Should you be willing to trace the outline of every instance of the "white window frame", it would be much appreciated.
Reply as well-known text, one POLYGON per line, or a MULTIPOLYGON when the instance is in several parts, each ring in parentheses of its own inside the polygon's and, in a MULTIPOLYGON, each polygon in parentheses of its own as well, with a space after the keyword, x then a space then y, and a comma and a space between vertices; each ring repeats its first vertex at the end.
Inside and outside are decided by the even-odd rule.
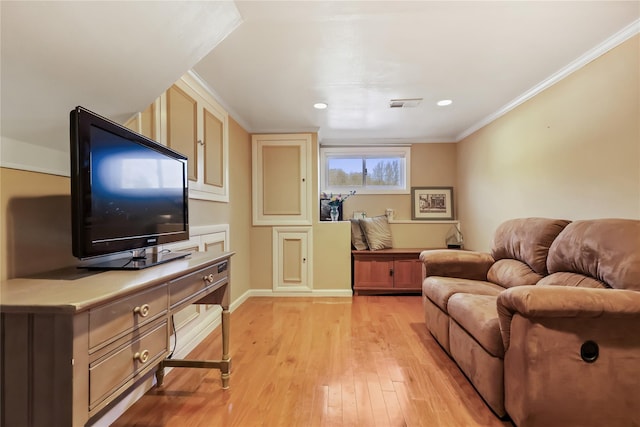
POLYGON ((319 172, 320 176, 321 190, 326 193, 346 193, 352 190, 356 190, 358 194, 410 194, 411 182, 410 183, 411 169, 411 146, 362 146, 350 147, 321 146, 319 155, 320 163, 320 168, 319 172), (335 156, 354 157, 352 156, 371 157, 381 156, 390 157, 398 157, 404 159, 404 187, 395 189, 387 189, 359 187, 331 187, 328 182, 327 165, 326 158, 335 156))

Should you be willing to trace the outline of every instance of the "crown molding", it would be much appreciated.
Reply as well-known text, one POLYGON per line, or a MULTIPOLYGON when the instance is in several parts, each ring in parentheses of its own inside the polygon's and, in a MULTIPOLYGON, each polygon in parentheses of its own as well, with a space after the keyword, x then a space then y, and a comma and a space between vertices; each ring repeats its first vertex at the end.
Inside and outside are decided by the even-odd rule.
POLYGON ((476 123, 462 132, 455 138, 455 142, 458 142, 504 115, 558 82, 614 48, 623 43, 640 32, 640 19, 637 19, 629 25, 621 30, 558 71, 536 85, 495 112, 476 123))
POLYGON ((249 133, 255 133, 246 121, 227 103, 224 100, 198 73, 191 69, 186 73, 194 79, 199 84, 206 89, 215 100, 226 110, 227 114, 233 118, 243 129, 249 133))

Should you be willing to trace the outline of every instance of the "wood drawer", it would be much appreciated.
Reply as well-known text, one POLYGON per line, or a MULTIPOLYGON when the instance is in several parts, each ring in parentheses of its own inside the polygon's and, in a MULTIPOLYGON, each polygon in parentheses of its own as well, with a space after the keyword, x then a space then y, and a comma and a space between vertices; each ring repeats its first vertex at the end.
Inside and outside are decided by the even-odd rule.
POLYGON ((225 261, 203 269, 202 269, 176 280, 169 282, 170 305, 171 309, 192 300, 198 300, 197 296, 206 289, 228 280, 228 262, 225 261))
POLYGON ((153 326, 138 336, 137 330, 132 336, 136 337, 128 344, 116 350, 107 356, 89 365, 89 394, 90 410, 127 382, 133 380, 142 373, 147 371, 164 358, 168 351, 168 323, 165 319, 158 326, 153 326))
POLYGON ((89 347, 91 353, 101 345, 105 345, 119 336, 148 323, 167 312, 168 306, 167 285, 165 284, 149 290, 141 292, 113 302, 95 309, 91 309, 89 313, 89 347))

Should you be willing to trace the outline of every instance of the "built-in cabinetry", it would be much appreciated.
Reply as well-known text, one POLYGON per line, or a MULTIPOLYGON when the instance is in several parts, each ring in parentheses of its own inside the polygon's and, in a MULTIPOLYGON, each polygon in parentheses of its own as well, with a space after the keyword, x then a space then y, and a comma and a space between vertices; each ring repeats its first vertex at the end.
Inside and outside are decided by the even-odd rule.
POLYGON ((168 146, 186 155, 189 159, 188 169, 190 184, 190 197, 224 201, 228 201, 228 116, 225 110, 213 100, 201 83, 197 81, 193 75, 187 74, 166 91, 166 140, 168 146))
POLYGON ((311 291, 313 288, 313 277, 312 258, 311 253, 313 245, 312 241, 312 231, 311 227, 273 227, 273 256, 274 260, 273 271, 273 291, 311 291))
POLYGON ((313 196, 312 191, 312 134, 268 134, 252 136, 252 221, 254 226, 272 226, 272 269, 273 273, 272 286, 274 292, 291 291, 309 291, 313 290, 312 247, 313 196))
POLYGON ((170 316, 191 304, 214 304, 222 306, 222 358, 218 361, 208 361, 206 366, 220 369, 222 373, 222 387, 228 387, 231 360, 229 356, 229 313, 230 253, 218 254, 195 253, 186 258, 138 271, 120 271, 92 272, 73 268, 41 275, 36 278, 13 279, 1 283, 2 300, 0 305, 1 327, 1 422, 3 426, 84 426, 95 415, 133 386, 138 380, 154 371, 161 383, 165 366, 192 366, 188 361, 164 360, 169 352, 170 316))
POLYGON ((229 198, 228 187, 229 172, 228 167, 228 113, 215 100, 205 85, 193 73, 187 73, 141 113, 136 114, 124 125, 146 136, 170 147, 188 157, 189 196, 192 198, 228 202, 229 198))
POLYGON ((421 291, 422 271, 422 264, 419 259, 419 254, 425 249, 386 249, 375 251, 365 250, 361 251, 357 250, 352 251, 354 267, 354 279, 353 286, 355 295, 362 291, 385 293, 415 293, 421 291))
POLYGON ((252 135, 252 177, 253 191, 252 195, 253 217, 253 225, 299 225, 312 226, 312 197, 311 134, 268 134, 268 135, 252 135))

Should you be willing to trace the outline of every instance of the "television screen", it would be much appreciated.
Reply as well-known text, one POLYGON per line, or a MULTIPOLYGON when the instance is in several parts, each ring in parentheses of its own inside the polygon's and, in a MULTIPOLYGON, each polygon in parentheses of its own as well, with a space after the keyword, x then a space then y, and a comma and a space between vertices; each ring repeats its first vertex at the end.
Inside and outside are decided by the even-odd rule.
MULTIPOLYGON (((132 256, 133 261, 122 268, 142 268, 161 261, 162 257, 151 259, 137 251, 143 249, 165 243, 188 239, 188 189, 186 157, 122 126, 85 109, 78 107, 71 112, 71 161, 73 255, 81 259, 128 251, 135 251, 132 256)), ((165 256, 167 261, 173 256, 165 256)), ((115 261, 117 267, 121 261, 115 261)))

